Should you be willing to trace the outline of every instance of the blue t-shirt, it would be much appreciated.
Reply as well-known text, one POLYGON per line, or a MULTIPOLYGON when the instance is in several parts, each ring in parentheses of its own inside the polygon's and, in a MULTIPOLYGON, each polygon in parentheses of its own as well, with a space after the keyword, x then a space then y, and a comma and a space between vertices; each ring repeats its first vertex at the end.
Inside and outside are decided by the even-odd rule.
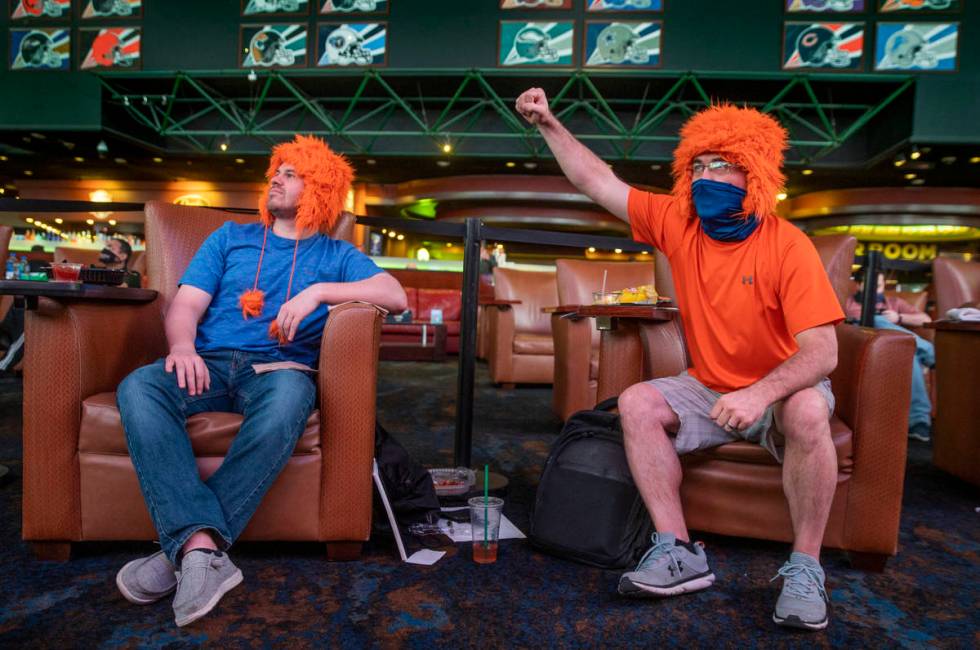
MULTIPOLYGON (((294 361, 316 367, 322 333, 328 314, 328 305, 321 304, 301 322, 293 341, 281 346, 267 332, 285 301, 295 240, 280 237, 269 231, 258 286, 265 294, 263 311, 259 317, 243 319, 239 298, 243 292, 252 288, 262 247, 264 226, 260 223, 243 225, 228 221, 209 236, 195 255, 180 281, 209 293, 213 298, 197 328, 196 347, 198 352, 228 349, 263 353, 285 361, 294 361)), ((294 297, 312 284, 323 282, 352 282, 366 279, 383 272, 374 262, 348 242, 318 234, 299 241, 294 277, 290 296, 294 297)))

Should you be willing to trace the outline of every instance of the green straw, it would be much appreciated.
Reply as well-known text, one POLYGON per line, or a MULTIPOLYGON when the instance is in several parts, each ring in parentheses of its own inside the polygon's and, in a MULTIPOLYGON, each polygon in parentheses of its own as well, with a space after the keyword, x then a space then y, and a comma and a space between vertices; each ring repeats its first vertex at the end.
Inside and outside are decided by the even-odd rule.
POLYGON ((484 503, 485 507, 484 518, 484 549, 488 548, 488 485, 489 481, 488 479, 489 473, 488 468, 488 464, 485 464, 484 473, 484 503))

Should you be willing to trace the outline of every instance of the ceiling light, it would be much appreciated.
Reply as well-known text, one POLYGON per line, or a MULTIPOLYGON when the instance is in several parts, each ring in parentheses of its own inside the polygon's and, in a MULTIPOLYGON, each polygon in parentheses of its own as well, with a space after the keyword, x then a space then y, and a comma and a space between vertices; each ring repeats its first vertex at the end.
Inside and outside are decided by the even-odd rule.
POLYGON ((642 253, 640 254, 644 255, 648 255, 650 251, 644 250, 640 252, 642 253))
POLYGON ((398 234, 396 238, 399 241, 401 241, 405 239, 405 235, 403 234, 398 234))
POLYGON ((34 219, 30 217, 28 217, 24 220, 28 223, 34 223, 34 219))
POLYGON ((113 226, 117 225, 117 221, 113 219, 109 219, 111 220, 108 220, 109 225, 113 226))
POLYGON ((242 158, 235 158, 235 163, 240 164, 244 164, 245 162, 246 161, 242 158))
POLYGON ((508 168, 514 168, 516 165, 516 163, 512 161, 507 161, 504 165, 508 168))
POLYGON ((813 174, 813 170, 808 168, 801 171, 801 174, 806 176, 811 175, 813 174))
MULTIPOLYGON (((256 82, 258 78, 256 73, 254 70, 250 70, 247 76, 247 80, 252 83, 256 82)), ((249 53, 249 49, 247 48, 243 51, 247 54, 249 53)))
POLYGON ((447 142, 441 146, 441 150, 445 153, 447 154, 451 153, 453 148, 451 144, 447 142))
MULTIPOLYGON (((980 156, 972 156, 968 161, 972 164, 976 164, 980 163, 980 156)), ((6 156, 0 156, 0 160, 6 160, 6 156)))
POLYGON ((787 193, 785 192, 781 192, 776 194, 777 201, 782 201, 786 199, 787 197, 787 193))
POLYGON ((35 173, 31 170, 25 170, 24 173, 25 176, 33 176, 34 174, 35 173))
POLYGON ((618 248, 615 248, 613 253, 620 254, 623 252, 622 249, 618 248))
POLYGON ((450 162, 445 160, 440 160, 436 161, 437 166, 444 168, 448 167, 450 164, 450 162))
POLYGON ((913 147, 911 153, 910 151, 909 157, 913 160, 917 160, 921 157, 922 153, 919 151, 917 147, 913 147))
POLYGON ((652 164, 651 163, 650 168, 655 171, 658 171, 662 169, 662 165, 658 164, 652 164))
POLYGON ((164 160, 160 157, 153 157, 152 160, 155 163, 162 163, 163 161, 164 160))
POLYGON ((113 160, 118 164, 127 164, 127 160, 125 158, 117 157, 113 160))
POLYGON ((907 173, 903 175, 906 180, 911 180, 916 178, 918 176, 914 173, 907 173))
POLYGON ((537 163, 533 161, 528 161, 523 163, 524 168, 531 170, 535 169, 537 167, 537 163))
POLYGON ((63 218, 59 217, 58 217, 53 221, 58 224, 63 224, 63 218))
POLYGON ((396 237, 396 232, 392 230, 387 232, 389 238, 394 238, 396 237))
POLYGON ((945 156, 941 158, 941 162, 947 165, 951 165, 955 163, 957 159, 956 156, 955 156, 949 155, 951 156, 945 156))
POLYGON ((451 242, 446 242, 445 245, 447 248, 451 248, 453 247, 453 243, 451 242))
MULTIPOLYGON (((9 158, 5 155, 0 155, 0 161, 7 161, 8 159, 9 158)), ((972 159, 971 162, 974 162, 972 159)), ((979 158, 978 160, 980 160, 979 158)))
POLYGON ((95 221, 92 219, 87 219, 86 222, 86 224, 90 225, 94 225, 95 221))
POLYGON ((228 144, 227 142, 224 142, 220 143, 219 147, 222 152, 224 152, 228 150, 228 144))
POLYGON ((387 228, 383 228, 381 232, 383 233, 381 234, 387 234, 388 231, 387 228))
POLYGON ((85 161, 84 157, 79 156, 75 156, 74 159, 74 161, 80 163, 85 161))
POLYGON ((586 250, 590 253, 594 253, 596 252, 596 248, 594 247, 590 247, 586 250))
POLYGON ((96 146, 96 151, 101 155, 99 156, 104 156, 109 150, 108 146, 104 140, 100 140, 96 146))
POLYGON ((372 158, 370 158, 366 160, 366 163, 369 165, 374 165, 376 164, 376 160, 372 158))
POLYGON ((904 154, 899 153, 894 159, 893 163, 895 167, 901 167, 907 162, 904 154))
POLYGON ((916 178, 911 181, 912 185, 923 185, 925 182, 925 180, 920 178, 916 178))
POLYGON ((0 188, 0 195, 3 195, 5 193, 5 189, 1 187, 0 188))
POLYGON ((128 96, 123 96, 123 105, 127 107, 130 106, 130 101, 128 96))

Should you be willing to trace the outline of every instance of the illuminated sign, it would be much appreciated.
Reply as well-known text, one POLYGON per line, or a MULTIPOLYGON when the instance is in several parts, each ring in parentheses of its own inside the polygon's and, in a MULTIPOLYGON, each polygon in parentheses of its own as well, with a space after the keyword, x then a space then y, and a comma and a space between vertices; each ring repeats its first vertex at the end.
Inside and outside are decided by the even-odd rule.
POLYGON ((879 251, 886 259, 895 260, 926 262, 934 260, 938 255, 937 244, 920 243, 876 242, 858 242, 855 252, 855 256, 864 256, 867 251, 879 251))

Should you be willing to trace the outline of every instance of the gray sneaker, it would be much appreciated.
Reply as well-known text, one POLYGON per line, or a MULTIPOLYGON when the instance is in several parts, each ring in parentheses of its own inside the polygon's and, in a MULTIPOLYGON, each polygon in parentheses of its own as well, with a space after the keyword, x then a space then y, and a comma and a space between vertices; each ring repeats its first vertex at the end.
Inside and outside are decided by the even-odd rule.
POLYGON ((212 610, 224 594, 242 582, 242 573, 232 562, 227 554, 222 552, 211 553, 197 550, 192 550, 184 555, 178 575, 177 591, 173 603, 175 621, 178 626, 185 626, 202 617, 212 610))
POLYGON ((677 545, 675 536, 670 533, 653 533, 652 538, 652 546, 641 559, 634 571, 623 574, 619 582, 618 590, 621 595, 647 597, 656 596, 663 597, 705 589, 714 582, 715 577, 709 568, 702 544, 695 542, 693 553, 683 546, 677 545))
POLYGON ((174 591, 177 585, 177 580, 174 566, 169 560, 163 551, 159 551, 149 556, 131 561, 123 566, 116 575, 116 584, 121 593, 128 601, 138 604, 149 604, 157 601, 174 591))
POLYGON ((804 629, 817 630, 826 628, 829 619, 828 610, 829 598, 824 586, 825 574, 816 559, 804 553, 793 552, 789 560, 779 570, 772 580, 783 577, 784 581, 773 615, 773 621, 780 625, 804 629))

